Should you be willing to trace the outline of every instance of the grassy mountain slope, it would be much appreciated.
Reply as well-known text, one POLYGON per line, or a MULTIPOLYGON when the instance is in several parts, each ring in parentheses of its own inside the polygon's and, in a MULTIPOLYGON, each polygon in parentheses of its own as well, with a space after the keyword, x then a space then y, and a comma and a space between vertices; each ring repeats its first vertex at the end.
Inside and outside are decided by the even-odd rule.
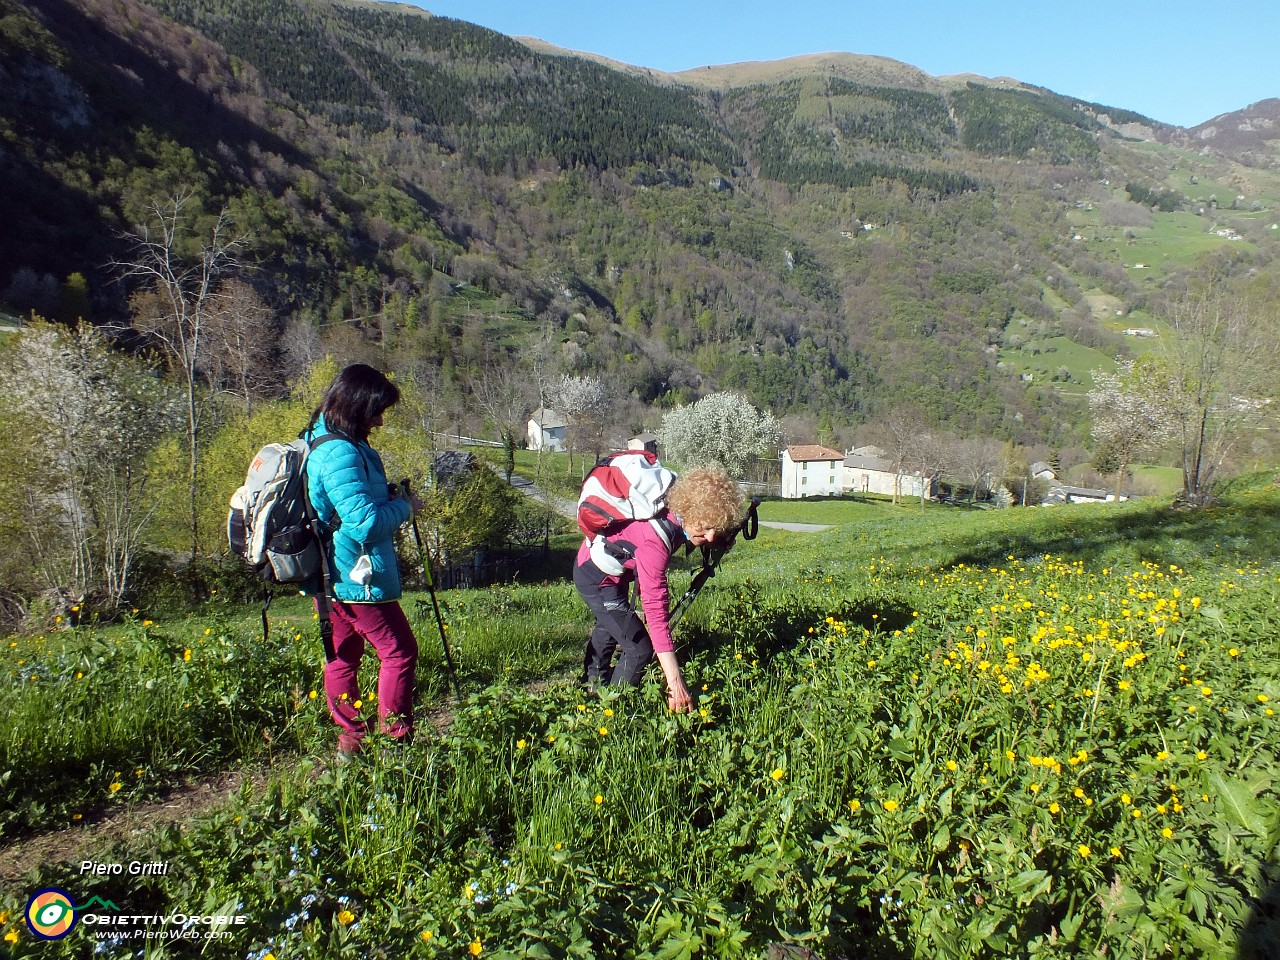
POLYGON ((1151 122, 1125 110, 1084 103, 1014 82, 932 77, 892 60, 838 54, 663 75, 554 51, 400 5, 297 0, 32 0, 0 0, 2 172, 31 187, 0 199, 6 221, 24 226, 0 242, 0 297, 16 309, 58 310, 58 284, 74 271, 87 275, 96 314, 120 315, 126 291, 109 282, 120 235, 170 190, 192 189, 207 210, 228 206, 256 242, 256 285, 285 322, 347 355, 394 346, 395 363, 436 371, 456 396, 460 417, 475 413, 465 396, 486 367, 546 345, 556 370, 605 374, 621 396, 672 404, 713 388, 745 390, 756 403, 827 426, 861 422, 908 402, 954 428, 1064 444, 1074 437, 1088 364, 1128 350, 1115 320, 1136 324, 1160 283, 1214 253, 1222 270, 1267 268, 1277 243, 1266 222, 1280 200, 1275 172, 1156 142, 1151 122))

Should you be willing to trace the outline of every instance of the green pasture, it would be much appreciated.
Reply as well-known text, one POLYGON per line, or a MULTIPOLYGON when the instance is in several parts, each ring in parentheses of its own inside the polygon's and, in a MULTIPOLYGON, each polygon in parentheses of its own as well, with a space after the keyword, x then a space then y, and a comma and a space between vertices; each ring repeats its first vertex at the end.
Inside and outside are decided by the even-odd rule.
POLYGON ((1041 387, 1050 386, 1064 395, 1083 396, 1093 385, 1092 371, 1099 369, 1115 370, 1115 360, 1099 350, 1082 345, 1064 336, 1054 336, 1035 343, 1036 351, 1025 348, 1013 350, 1002 349, 999 358, 1020 374, 1029 374, 1034 378, 1033 385, 1041 387), (1065 382, 1053 380, 1064 367, 1071 378, 1065 382))
MULTIPOLYGON (((263 643, 255 607, 219 602, 176 621, 71 626, 7 640, 0 650, 0 707, 9 715, 0 748, 7 839, 78 826, 149 798, 180 777, 252 763, 269 769, 266 785, 214 803, 182 827, 103 843, 94 860, 165 862, 165 876, 89 876, 49 855, 0 893, 0 956, 471 957, 1053 957, 1265 957, 1278 941, 1280 811, 1274 704, 1279 701, 1280 493, 1270 473, 1227 486, 1216 507, 1174 512, 1167 501, 983 512, 843 501, 762 504, 763 519, 833 523, 823 534, 767 529, 731 551, 676 632, 697 710, 673 716, 653 679, 635 691, 583 691, 574 680, 589 617, 567 582, 440 593, 464 691, 455 702, 445 681, 435 620, 417 594, 406 600, 421 646, 417 740, 405 749, 374 742, 355 764, 333 765, 331 727, 317 690, 320 658, 305 601, 277 604, 270 641, 263 643), (37 940, 22 919, 28 896, 48 886, 120 912, 236 915, 225 941, 138 939, 83 923, 60 941, 37 940)), ((677 597, 694 571, 686 562, 670 576, 677 597)))
POLYGON ((1147 465, 1136 465, 1131 468, 1136 486, 1140 489, 1149 491, 1150 495, 1171 499, 1182 489, 1183 481, 1181 468, 1147 465))
MULTIPOLYGON (((1188 265, 1205 254, 1234 242, 1210 233, 1208 228, 1216 220, 1189 212, 1155 213, 1151 228, 1128 228, 1093 226, 1086 240, 1095 251, 1100 247, 1127 270, 1132 278, 1140 282, 1155 281, 1166 269, 1188 265), (1132 235, 1126 239, 1126 231, 1132 235)), ((1248 241, 1237 241, 1251 247, 1248 241)))
MULTIPOLYGON (((1206 206, 1203 216, 1191 208, 1169 213, 1153 212, 1153 225, 1145 228, 1104 225, 1100 223, 1098 209, 1069 211, 1069 221, 1094 253, 1102 251, 1124 267, 1135 281, 1154 283, 1169 269, 1187 266, 1206 254, 1229 245, 1252 249, 1256 245, 1249 239, 1233 240, 1215 234, 1213 230, 1229 228, 1232 221, 1273 222, 1276 216, 1276 188, 1280 182, 1268 177, 1266 196, 1249 196, 1248 189, 1204 180, 1194 186, 1189 181, 1190 174, 1180 167, 1169 185, 1191 197, 1204 199, 1204 204, 1193 203, 1193 207, 1206 206), (1247 199, 1237 210, 1233 208, 1237 194, 1244 191, 1247 199), (1217 210, 1208 210, 1209 196, 1218 197, 1217 210), (1261 205, 1259 210, 1251 210, 1252 200, 1258 200, 1261 205)), ((1121 187, 1113 191, 1118 198, 1128 198, 1121 187)))
MULTIPOLYGON (((885 498, 874 496, 866 497, 850 495, 846 497, 816 498, 805 500, 788 500, 772 499, 762 502, 758 510, 761 521, 831 525, 836 526, 855 523, 879 522, 897 515, 903 505, 894 506, 885 498)), ((938 509, 935 505, 929 504, 926 509, 938 509)), ((918 505, 918 501, 912 499, 906 502, 918 505)))

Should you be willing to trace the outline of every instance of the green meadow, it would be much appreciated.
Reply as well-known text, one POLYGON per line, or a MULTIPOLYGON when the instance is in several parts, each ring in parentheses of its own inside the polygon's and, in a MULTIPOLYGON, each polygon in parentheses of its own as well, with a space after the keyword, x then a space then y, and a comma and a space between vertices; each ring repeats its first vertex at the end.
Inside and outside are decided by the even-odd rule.
MULTIPOLYGON (((78 624, 5 640, 0 650, 0 776, 6 792, 0 835, 9 846, 62 831, 71 861, 43 855, 0 894, 0 957, 610 957, 1245 957, 1275 955, 1280 814, 1275 704, 1280 701, 1280 491, 1272 474, 1235 482, 1211 509, 1174 512, 1166 501, 981 512, 862 501, 763 503, 762 520, 830 524, 822 533, 770 529, 731 550, 676 632, 697 706, 691 715, 668 714, 656 680, 634 691, 583 691, 574 676, 590 618, 563 574, 544 583, 439 593, 464 696, 452 699, 428 597, 406 599, 421 645, 417 740, 405 749, 374 742, 356 763, 335 766, 312 615, 301 599, 277 601, 266 642, 254 607, 218 598, 186 616, 154 620, 145 609, 111 627, 78 624), (210 802, 180 824, 95 843, 95 820, 162 799, 174 784, 234 768, 259 771, 249 787, 210 802), (84 915, 63 940, 38 940, 23 920, 28 898, 46 887, 65 891, 84 915), (185 916, 184 936, 133 938, 100 920, 110 914, 185 916), (84 860, 165 864, 163 876, 82 874, 84 860)), ((672 572, 673 596, 680 596, 697 563, 672 572)))

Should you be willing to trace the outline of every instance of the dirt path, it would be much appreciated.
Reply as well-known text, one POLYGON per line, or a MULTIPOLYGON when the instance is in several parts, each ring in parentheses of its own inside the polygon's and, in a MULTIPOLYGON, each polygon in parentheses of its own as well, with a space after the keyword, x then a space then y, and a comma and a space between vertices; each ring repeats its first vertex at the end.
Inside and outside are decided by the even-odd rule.
POLYGON ((142 835, 171 825, 187 823, 194 817, 227 804, 249 782, 255 794, 265 787, 269 770, 258 768, 241 771, 224 771, 171 789, 158 799, 133 805, 70 828, 48 831, 0 845, 0 883, 14 883, 42 865, 78 861, 97 858, 113 843, 142 835))
MULTIPOLYGON (((49 830, 9 842, 0 840, 0 883, 14 884, 42 865, 73 862, 97 858, 114 843, 138 838, 168 826, 184 824, 229 804, 248 782, 254 795, 262 793, 272 772, 301 759, 295 758, 276 763, 274 767, 259 766, 236 771, 221 771, 167 790, 157 799, 132 805, 67 828, 49 830)), ((455 704, 449 701, 429 709, 421 721, 440 735, 446 732, 453 719, 455 704)))

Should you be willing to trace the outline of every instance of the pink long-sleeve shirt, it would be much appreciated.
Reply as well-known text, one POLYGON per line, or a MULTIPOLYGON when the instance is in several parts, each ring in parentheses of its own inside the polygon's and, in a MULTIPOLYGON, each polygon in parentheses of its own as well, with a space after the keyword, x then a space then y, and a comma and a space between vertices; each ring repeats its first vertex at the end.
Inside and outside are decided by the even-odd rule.
MULTIPOLYGON (((639 588, 649 636, 656 653, 672 652, 674 648, 670 627, 670 596, 666 575, 674 549, 687 541, 681 529, 677 528, 670 548, 648 520, 635 520, 625 524, 615 533, 606 537, 609 542, 626 541, 634 546, 634 555, 623 563, 623 574, 616 576, 602 574, 601 584, 626 584, 635 581, 639 588)), ((590 559, 590 541, 584 538, 575 561, 580 565, 590 559)))

